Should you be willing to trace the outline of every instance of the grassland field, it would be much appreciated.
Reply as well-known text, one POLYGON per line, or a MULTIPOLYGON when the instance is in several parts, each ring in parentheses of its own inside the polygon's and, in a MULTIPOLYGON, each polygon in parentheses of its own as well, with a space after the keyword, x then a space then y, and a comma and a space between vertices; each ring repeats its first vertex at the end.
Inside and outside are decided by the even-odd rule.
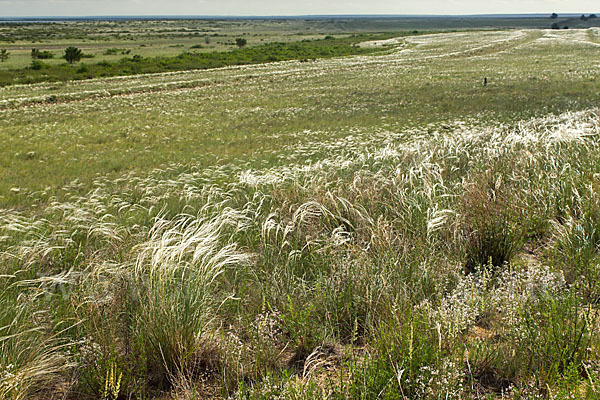
POLYGON ((555 21, 562 27, 587 28, 600 26, 600 21, 593 19, 585 21, 570 17, 553 20, 546 18, 478 18, 470 17, 408 18, 352 18, 312 19, 215 20, 171 20, 77 21, 36 23, 26 22, 0 23, 0 47, 8 50, 11 55, 7 61, 0 63, 0 70, 30 67, 31 63, 31 48, 50 51, 54 58, 41 60, 50 65, 64 64, 64 49, 69 46, 81 48, 85 54, 91 57, 82 59, 85 63, 116 62, 122 58, 135 56, 150 57, 162 56, 173 57, 187 51, 199 53, 236 49, 235 39, 241 37, 247 39, 249 47, 267 43, 321 39, 325 36, 343 37, 352 34, 364 34, 402 32, 417 30, 431 31, 477 29, 549 28, 555 21))
MULTIPOLYGON (((95 63, 104 61, 113 62, 127 56, 139 55, 143 57, 164 56, 176 56, 185 51, 201 52, 230 50, 236 48, 235 41, 237 37, 247 38, 249 46, 277 41, 282 42, 321 38, 330 33, 319 29, 324 27, 290 21, 266 21, 262 23, 255 21, 201 21, 131 21, 73 22, 38 24, 29 24, 25 23, 0 25, 0 36, 6 44, 2 46, 10 50, 13 56, 0 66, 4 69, 28 67, 31 63, 31 49, 35 47, 55 53, 55 58, 43 61, 52 65, 64 63, 60 58, 67 46, 76 46, 95 58, 82 60, 95 63), (115 54, 104 54, 111 49, 119 49, 115 54), (205 37, 209 38, 210 43, 205 43, 205 37)), ((334 32, 345 34, 349 33, 333 28, 334 32)))
MULTIPOLYGON (((239 37, 247 39, 249 47, 272 42, 294 42, 304 40, 320 39, 328 35, 343 37, 351 34, 395 32, 414 30, 414 25, 403 20, 345 19, 315 20, 289 19, 273 20, 201 20, 81 21, 37 23, 17 22, 7 22, 0 24, 0 45, 11 53, 11 57, 0 65, 3 70, 29 67, 31 63, 31 48, 51 51, 54 57, 43 61, 51 65, 58 65, 65 62, 61 58, 66 47, 75 46, 82 49, 84 53, 94 58, 82 59, 86 63, 115 62, 126 56, 138 55, 144 57, 167 56, 176 56, 186 51, 200 53, 236 49, 235 39, 239 37)), ((432 30, 435 26, 428 22, 423 29, 432 30)))
POLYGON ((226 42, 246 32, 251 46, 264 41, 320 39, 323 34, 345 37, 360 33, 368 36, 356 46, 370 53, 343 57, 61 82, 6 85, 0 92, 0 399, 186 399, 209 398, 256 399, 465 399, 598 398, 600 394, 600 285, 600 29, 589 26, 584 29, 494 29, 393 35, 393 30, 321 22, 285 21, 186 22, 145 22, 120 25, 116 22, 69 24, 44 41, 48 25, 25 24, 10 33, 0 24, 0 38, 12 37, 11 58, 0 68, 24 68, 33 40, 40 49, 58 49, 75 43, 101 59, 104 48, 125 47, 154 54, 177 54, 214 31, 213 49, 227 50, 226 42))

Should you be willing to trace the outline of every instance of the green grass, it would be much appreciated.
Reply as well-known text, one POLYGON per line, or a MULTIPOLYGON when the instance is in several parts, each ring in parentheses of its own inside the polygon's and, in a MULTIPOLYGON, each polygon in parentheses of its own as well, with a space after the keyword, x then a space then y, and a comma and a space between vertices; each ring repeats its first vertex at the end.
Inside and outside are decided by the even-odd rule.
MULTIPOLYGON (((319 78, 320 64, 306 63, 280 67, 305 71, 306 75, 290 73, 280 74, 267 72, 268 79, 262 77, 262 68, 238 72, 218 71, 139 79, 42 86, 29 92, 36 102, 48 102, 31 108, 11 107, 3 113, 3 123, 0 166, 0 203, 7 205, 26 204, 30 192, 46 191, 46 198, 60 192, 62 187, 77 178, 87 191, 96 174, 117 176, 127 171, 146 171, 166 163, 188 162, 193 158, 200 167, 242 159, 255 163, 278 162, 273 151, 294 143, 343 136, 354 126, 369 130, 384 125, 398 130, 451 120, 455 118, 506 122, 552 112, 586 108, 596 104, 598 87, 593 54, 583 47, 551 53, 546 50, 520 51, 491 59, 477 57, 442 59, 432 64, 408 59, 399 66, 365 80, 357 67, 345 67, 319 78), (303 130, 317 131, 316 136, 303 138, 303 130), (491 84, 485 89, 482 84, 484 74, 491 84), (350 107, 339 108, 340 98, 350 107), (13 187, 23 188, 19 194, 10 191, 13 187)), ((29 88, 5 88, 5 99, 28 97, 29 88)))
MULTIPOLYGON (((600 137, 596 31, 524 31, 460 32, 404 36, 374 49, 361 42, 368 54, 147 75, 0 87, 0 202, 0 399, 60 397, 90 399, 105 397, 106 387, 124 398, 196 398, 383 399, 546 398, 597 398, 600 381, 598 249, 600 137)), ((221 54, 233 57, 263 57, 256 49, 316 53, 364 36, 265 46, 221 54)))

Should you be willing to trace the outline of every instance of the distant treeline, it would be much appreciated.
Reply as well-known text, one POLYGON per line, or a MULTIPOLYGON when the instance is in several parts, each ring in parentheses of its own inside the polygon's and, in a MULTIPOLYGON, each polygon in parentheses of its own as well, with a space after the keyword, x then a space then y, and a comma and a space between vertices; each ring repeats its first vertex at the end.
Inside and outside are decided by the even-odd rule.
MULTIPOLYGON (((367 48, 358 46, 358 43, 371 40, 381 40, 402 35, 400 33, 374 35, 362 34, 339 38, 328 36, 324 39, 313 40, 285 43, 280 42, 265 44, 253 47, 246 47, 230 51, 218 51, 201 53, 185 52, 177 56, 169 57, 164 56, 150 57, 143 57, 139 55, 124 58, 115 62, 104 61, 92 64, 81 63, 77 65, 50 65, 35 59, 30 67, 24 68, 0 71, 0 86, 43 82, 77 80, 101 77, 122 76, 138 74, 217 68, 227 66, 253 64, 292 60, 310 61, 314 59, 364 54, 381 51, 381 48, 367 48)), ((418 32, 408 32, 404 35, 416 34, 418 32)))

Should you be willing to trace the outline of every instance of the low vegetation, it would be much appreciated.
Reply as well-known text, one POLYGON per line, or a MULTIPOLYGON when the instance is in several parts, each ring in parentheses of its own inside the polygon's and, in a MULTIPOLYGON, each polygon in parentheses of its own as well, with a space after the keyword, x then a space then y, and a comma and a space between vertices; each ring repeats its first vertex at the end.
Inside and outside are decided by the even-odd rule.
POLYGON ((50 51, 44 50, 43 51, 38 49, 39 48, 33 48, 31 51, 31 57, 33 60, 40 59, 50 59, 54 58, 54 54, 50 51))
MULTIPOLYGON (((247 41, 241 37, 235 40, 239 50, 219 52, 199 53, 186 52, 174 57, 144 57, 137 55, 123 58, 116 62, 110 62, 104 61, 99 63, 82 65, 78 68, 72 68, 68 65, 51 65, 40 62, 34 62, 29 68, 10 70, 0 70, 0 85, 20 84, 87 79, 98 77, 123 76, 138 74, 213 68, 235 65, 255 64, 291 60, 308 60, 371 53, 381 49, 360 47, 356 44, 366 40, 375 40, 390 37, 385 35, 356 35, 349 38, 322 40, 307 40, 291 43, 271 43, 249 48, 245 48, 247 41)), ((63 58, 71 65, 85 57, 81 50, 71 46, 66 49, 63 58)), ((112 49, 108 49, 108 53, 117 53, 112 49)), ((39 56, 37 52, 35 59, 44 58, 39 56)))

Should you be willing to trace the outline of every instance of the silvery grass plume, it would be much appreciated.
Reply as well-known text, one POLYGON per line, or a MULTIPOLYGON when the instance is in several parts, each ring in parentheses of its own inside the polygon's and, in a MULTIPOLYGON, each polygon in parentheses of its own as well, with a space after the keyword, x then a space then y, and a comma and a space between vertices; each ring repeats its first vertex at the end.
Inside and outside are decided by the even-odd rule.
POLYGON ((249 261, 249 256, 236 251, 237 246, 233 243, 226 243, 227 230, 233 228, 230 236, 247 228, 247 217, 240 212, 232 209, 224 209, 221 213, 213 217, 205 216, 193 217, 189 215, 181 215, 174 219, 170 220, 158 217, 154 225, 149 232, 149 241, 138 246, 140 252, 136 265, 136 274, 150 272, 150 274, 163 273, 171 273, 181 270, 191 270, 197 275, 205 275, 209 281, 214 280, 223 270, 227 265, 243 264, 249 261))
POLYGON ((328 191, 321 201, 311 200, 298 205, 290 206, 290 210, 284 210, 287 216, 281 217, 282 211, 270 213, 261 223, 261 238, 263 245, 272 246, 281 253, 289 252, 287 257, 292 258, 299 256, 305 251, 318 249, 320 253, 332 248, 341 249, 357 240, 360 234, 366 243, 361 243, 365 248, 369 248, 372 237, 372 232, 376 229, 376 225, 366 209, 360 205, 351 202, 328 191))
POLYGON ((87 248, 104 253, 108 251, 116 252, 128 229, 116 222, 117 218, 109 212, 96 195, 92 194, 86 198, 86 202, 78 201, 60 203, 56 202, 51 203, 46 209, 46 218, 35 216, 24 216, 16 212, 5 210, 0 211, 0 235, 5 234, 0 240, 7 243, 6 249, 0 257, 4 258, 9 256, 18 262, 20 268, 26 269, 35 264, 42 267, 52 264, 54 259, 58 259, 68 251, 77 259, 83 260, 85 255, 87 263, 99 255, 85 254, 87 248))
POLYGON ((66 349, 66 344, 58 339, 58 335, 49 332, 43 313, 36 309, 40 297, 44 295, 43 291, 39 291, 35 294, 29 295, 21 293, 14 299, 9 296, 14 290, 8 289, 0 297, 0 400, 20 400, 29 399, 35 393, 45 389, 49 389, 60 380, 60 374, 69 368, 71 364, 66 349))
POLYGON ((240 251, 230 237, 246 228, 246 217, 233 209, 224 209, 216 216, 199 216, 181 215, 172 220, 159 217, 150 232, 148 241, 138 246, 139 254, 134 270, 138 303, 136 313, 137 334, 145 341, 152 364, 164 379, 172 380, 193 370, 197 364, 212 364, 215 360, 202 360, 210 346, 211 336, 214 331, 213 322, 216 318, 221 304, 231 298, 232 294, 219 289, 218 279, 229 267, 234 269, 251 263, 251 256, 240 251))

